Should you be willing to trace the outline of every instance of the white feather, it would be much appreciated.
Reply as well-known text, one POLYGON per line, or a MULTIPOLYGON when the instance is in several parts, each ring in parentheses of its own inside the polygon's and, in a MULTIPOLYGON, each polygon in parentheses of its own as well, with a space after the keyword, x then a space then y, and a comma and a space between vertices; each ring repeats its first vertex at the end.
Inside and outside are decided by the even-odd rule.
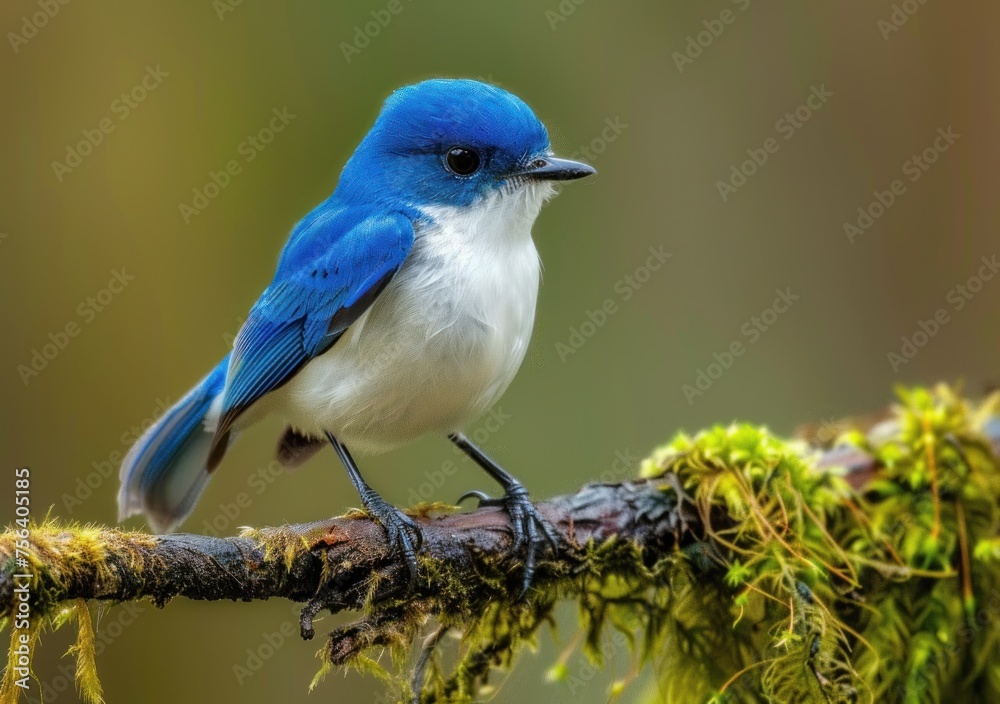
POLYGON ((426 207, 412 250, 400 271, 371 307, 329 351, 309 362, 289 383, 260 400, 237 424, 240 428, 271 412, 283 416, 297 431, 319 437, 327 430, 356 452, 380 452, 405 444, 429 432, 457 432, 494 404, 512 380, 524 357, 532 331, 541 267, 530 231, 543 203, 555 190, 547 183, 529 182, 488 195, 470 207, 426 207))

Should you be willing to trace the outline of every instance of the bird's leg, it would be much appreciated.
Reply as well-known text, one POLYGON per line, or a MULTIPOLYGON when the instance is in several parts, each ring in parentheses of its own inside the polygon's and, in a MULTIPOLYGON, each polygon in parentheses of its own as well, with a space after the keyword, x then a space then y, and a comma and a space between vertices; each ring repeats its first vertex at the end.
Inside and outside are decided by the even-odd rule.
POLYGON ((403 555, 410 573, 410 589, 414 586, 417 575, 417 563, 416 554, 421 549, 423 537, 417 524, 400 510, 390 504, 368 485, 361 475, 356 463, 345 445, 331 434, 325 434, 336 451, 361 499, 363 506, 384 529, 390 546, 398 551, 403 555))
POLYGON ((481 492, 473 491, 466 493, 459 501, 470 496, 478 497, 481 505, 498 505, 503 507, 510 517, 514 539, 514 551, 525 551, 525 559, 521 597, 525 595, 530 586, 535 570, 539 550, 547 543, 554 549, 558 543, 558 537, 553 527, 537 512, 523 484, 503 469, 461 433, 449 434, 449 439, 500 484, 506 492, 500 499, 492 499, 481 492))

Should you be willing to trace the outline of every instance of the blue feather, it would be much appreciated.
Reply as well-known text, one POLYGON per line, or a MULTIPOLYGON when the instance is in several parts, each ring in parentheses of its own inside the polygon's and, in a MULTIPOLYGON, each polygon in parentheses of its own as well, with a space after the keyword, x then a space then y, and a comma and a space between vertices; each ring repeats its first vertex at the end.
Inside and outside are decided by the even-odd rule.
POLYGON ((209 472, 218 465, 224 454, 233 423, 253 403, 285 383, 307 362, 326 351, 366 309, 403 263, 413 243, 414 232, 411 220, 401 212, 380 214, 360 207, 332 210, 325 203, 298 226, 282 254, 275 278, 254 306, 237 336, 229 366, 220 419, 207 464, 209 472))
POLYGON ((151 426, 134 445, 123 460, 120 470, 119 520, 140 512, 146 512, 154 530, 167 531, 189 513, 203 490, 209 477, 205 464, 213 435, 204 429, 205 418, 216 398, 223 391, 229 360, 228 354, 217 367, 151 426))

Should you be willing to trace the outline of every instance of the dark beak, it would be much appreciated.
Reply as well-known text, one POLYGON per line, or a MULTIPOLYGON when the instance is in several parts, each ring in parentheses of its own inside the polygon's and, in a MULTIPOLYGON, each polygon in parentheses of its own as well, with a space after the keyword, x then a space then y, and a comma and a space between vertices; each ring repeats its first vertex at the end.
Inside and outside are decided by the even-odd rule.
POLYGON ((560 158, 547 156, 534 159, 518 174, 525 178, 536 180, 565 181, 578 179, 597 173, 595 169, 588 164, 560 158))

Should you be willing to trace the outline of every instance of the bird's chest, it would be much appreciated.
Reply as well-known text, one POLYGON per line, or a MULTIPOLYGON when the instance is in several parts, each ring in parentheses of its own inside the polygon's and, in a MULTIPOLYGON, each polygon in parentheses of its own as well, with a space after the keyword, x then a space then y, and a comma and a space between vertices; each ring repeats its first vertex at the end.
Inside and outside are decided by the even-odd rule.
POLYGON ((512 380, 526 353, 533 325, 540 270, 537 252, 530 236, 531 218, 439 217, 421 230, 405 263, 376 301, 329 351, 310 362, 284 391, 283 406, 293 426, 315 435, 328 430, 358 449, 379 452, 430 432, 452 432, 465 426, 495 403, 512 380))
POLYGON ((504 233, 505 240, 478 247, 481 239, 468 234, 459 238, 443 229, 422 233, 410 260, 400 273, 384 303, 371 313, 387 315, 388 335, 394 338, 394 347, 401 349, 413 373, 413 382, 425 380, 437 388, 462 389, 470 395, 491 397, 501 392, 511 380, 525 354, 532 330, 539 282, 538 257, 529 233, 504 233))

